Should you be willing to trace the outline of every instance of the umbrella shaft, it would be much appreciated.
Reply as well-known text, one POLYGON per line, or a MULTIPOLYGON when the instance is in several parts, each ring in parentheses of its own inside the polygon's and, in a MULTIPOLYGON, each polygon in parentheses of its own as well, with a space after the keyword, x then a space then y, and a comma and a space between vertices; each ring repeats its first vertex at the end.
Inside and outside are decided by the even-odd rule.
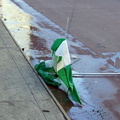
POLYGON ((78 76, 89 75, 112 75, 112 76, 116 75, 120 75, 120 73, 80 73, 76 74, 73 74, 73 76, 77 76, 80 75, 78 76))

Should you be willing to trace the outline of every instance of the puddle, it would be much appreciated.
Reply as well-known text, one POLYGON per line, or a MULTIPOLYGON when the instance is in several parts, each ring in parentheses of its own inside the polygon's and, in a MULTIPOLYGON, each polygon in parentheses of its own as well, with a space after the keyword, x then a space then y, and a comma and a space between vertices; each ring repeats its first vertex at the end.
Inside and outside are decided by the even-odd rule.
MULTIPOLYGON (((35 10, 23 1, 21 0, 13 0, 14 3, 9 0, 2 0, 2 2, 0 5, 0 14, 2 19, 8 28, 14 38, 18 43, 22 50, 23 49, 25 54, 33 66, 38 63, 39 60, 46 60, 51 59, 51 52, 50 48, 54 40, 58 38, 65 38, 65 31, 57 25, 47 18, 40 13, 35 10)), ((78 119, 87 120, 115 120, 119 119, 120 113, 120 97, 120 85, 119 76, 114 77, 106 76, 91 76, 78 76, 74 78, 74 82, 81 98, 83 103, 83 107, 78 107, 72 104, 66 97, 65 93, 52 86, 48 86, 66 111, 72 120, 80 120, 78 119)), ((80 59, 72 65, 73 70, 77 71, 79 73, 91 73, 120 72, 120 52, 108 53, 104 53, 99 56, 93 51, 85 46, 85 45, 75 38, 72 35, 68 34, 68 43, 72 61, 80 59)))

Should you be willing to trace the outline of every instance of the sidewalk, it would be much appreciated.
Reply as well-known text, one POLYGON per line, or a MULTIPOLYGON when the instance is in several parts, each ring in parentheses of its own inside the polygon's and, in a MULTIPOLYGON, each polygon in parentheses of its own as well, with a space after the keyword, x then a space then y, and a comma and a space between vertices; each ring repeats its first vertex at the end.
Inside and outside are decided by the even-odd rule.
POLYGON ((4 26, 0 19, 0 120, 63 120, 67 119, 68 116, 63 115, 64 111, 63 110, 63 114, 61 111, 55 103, 52 98, 43 85, 40 81, 40 79, 36 74, 19 49, 19 47, 17 46, 7 30, 4 26))

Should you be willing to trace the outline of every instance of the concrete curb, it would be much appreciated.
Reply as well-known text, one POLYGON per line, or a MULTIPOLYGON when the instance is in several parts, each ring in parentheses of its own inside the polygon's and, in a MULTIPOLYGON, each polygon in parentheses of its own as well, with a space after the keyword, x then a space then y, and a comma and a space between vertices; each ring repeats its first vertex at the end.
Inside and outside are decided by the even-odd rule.
POLYGON ((7 27, 1 19, 0 19, 2 22, 4 26, 10 35, 16 45, 19 49, 22 54, 32 69, 35 73, 39 80, 42 84, 46 90, 52 98, 55 103, 58 107, 61 112, 65 118, 67 120, 71 120, 65 111, 59 103, 52 93, 49 89, 48 87, 43 80, 37 73, 27 58, 22 50, 18 44, 12 36, 10 32, 7 27))

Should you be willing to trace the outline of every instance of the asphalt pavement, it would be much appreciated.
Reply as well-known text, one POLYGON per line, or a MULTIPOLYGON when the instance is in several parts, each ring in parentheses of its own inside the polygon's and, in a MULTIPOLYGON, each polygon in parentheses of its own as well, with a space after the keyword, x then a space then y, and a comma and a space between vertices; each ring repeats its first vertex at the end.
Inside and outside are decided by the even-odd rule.
POLYGON ((76 38, 83 43, 89 48, 95 52, 99 55, 104 52, 117 52, 119 51, 119 47, 120 33, 119 35, 120 27, 120 1, 118 0, 70 0, 50 0, 52 1, 46 0, 34 0, 34 2, 31 0, 23 0, 25 1, 31 6, 39 12, 41 13, 54 22, 61 27, 61 28, 66 29, 67 22, 67 18, 72 16, 72 20, 69 32, 71 34, 76 38), (73 15, 73 11, 74 9, 74 13, 73 15), (75 1, 75 6, 74 4, 75 1), (98 45, 99 43, 99 47, 98 45))

